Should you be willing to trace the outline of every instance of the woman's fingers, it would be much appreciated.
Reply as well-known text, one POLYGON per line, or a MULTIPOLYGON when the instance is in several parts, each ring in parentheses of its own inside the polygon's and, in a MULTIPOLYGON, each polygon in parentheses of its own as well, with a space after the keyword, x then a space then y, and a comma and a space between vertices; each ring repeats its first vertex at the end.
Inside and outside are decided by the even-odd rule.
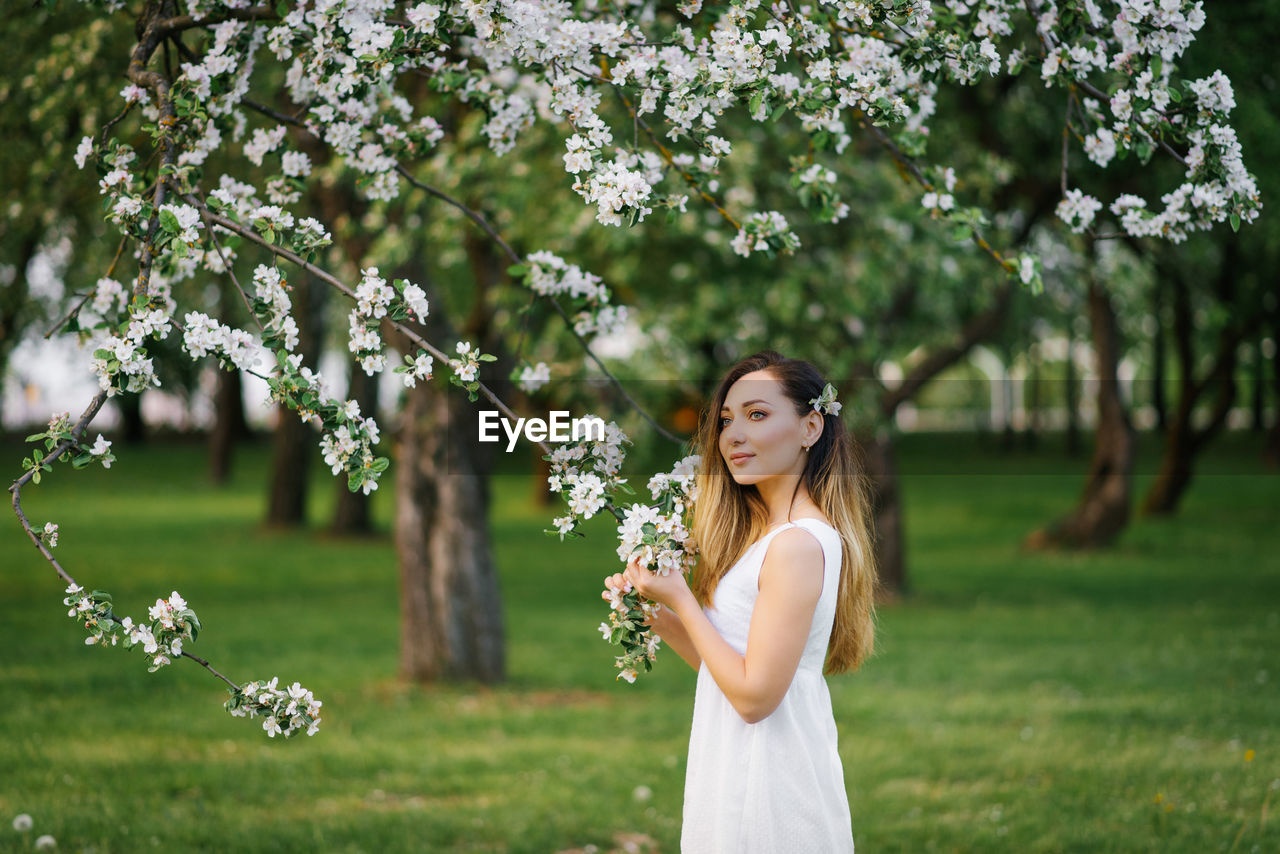
MULTIPOLYGON (((629 592, 631 588, 631 584, 623 573, 616 573, 606 578, 604 583, 606 588, 617 590, 621 590, 624 592, 629 592)), ((602 593, 602 598, 608 598, 608 591, 602 593)))

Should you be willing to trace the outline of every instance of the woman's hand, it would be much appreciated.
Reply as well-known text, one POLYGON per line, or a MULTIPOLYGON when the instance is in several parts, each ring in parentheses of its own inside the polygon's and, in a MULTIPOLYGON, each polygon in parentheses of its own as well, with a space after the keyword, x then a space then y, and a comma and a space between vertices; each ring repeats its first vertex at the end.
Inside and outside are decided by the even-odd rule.
POLYGON ((673 571, 662 577, 639 565, 637 558, 633 556, 623 576, 642 596, 677 612, 688 604, 694 598, 682 572, 673 571))

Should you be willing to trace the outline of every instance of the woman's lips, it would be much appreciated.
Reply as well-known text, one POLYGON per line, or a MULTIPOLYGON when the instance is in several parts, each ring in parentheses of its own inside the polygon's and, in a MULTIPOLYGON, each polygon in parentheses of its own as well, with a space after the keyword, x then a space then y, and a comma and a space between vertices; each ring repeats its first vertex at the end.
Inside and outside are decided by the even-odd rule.
POLYGON ((754 454, 735 454, 730 456, 730 461, 734 464, 741 464, 752 458, 754 454))

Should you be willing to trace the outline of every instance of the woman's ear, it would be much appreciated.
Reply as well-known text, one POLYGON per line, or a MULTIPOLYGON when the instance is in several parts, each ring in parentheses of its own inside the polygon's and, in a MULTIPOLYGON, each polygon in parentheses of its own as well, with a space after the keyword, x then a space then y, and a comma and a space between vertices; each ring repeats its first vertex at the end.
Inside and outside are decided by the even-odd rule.
POLYGON ((805 415, 802 429, 803 441, 807 447, 812 447, 820 438, 824 431, 825 425, 825 420, 822 414, 814 411, 811 411, 805 415))

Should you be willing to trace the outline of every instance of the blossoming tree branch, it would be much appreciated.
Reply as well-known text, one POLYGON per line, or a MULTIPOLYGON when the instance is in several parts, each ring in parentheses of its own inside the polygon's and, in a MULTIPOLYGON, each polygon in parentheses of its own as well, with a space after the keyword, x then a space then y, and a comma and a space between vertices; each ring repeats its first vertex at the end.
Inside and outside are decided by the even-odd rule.
MULTIPOLYGON (((923 213, 973 241, 1011 276, 1037 288, 1038 262, 987 241, 991 214, 965 199, 966 176, 929 147, 930 123, 946 91, 997 75, 1036 74, 1063 113, 1060 219, 1077 234, 1185 239, 1191 232, 1254 221, 1261 204, 1229 119, 1234 103, 1230 82, 1219 72, 1199 81, 1179 78, 1176 64, 1206 20, 1200 3, 1181 0, 900 0, 663 5, 647 0, 567 2, 322 0, 254 6, 249 0, 147 0, 132 14, 117 0, 86 3, 91 14, 133 16, 137 42, 119 62, 126 85, 110 96, 113 116, 80 142, 74 165, 95 173, 106 216, 128 248, 62 322, 93 341, 91 365, 101 390, 78 418, 55 414, 11 489, 15 513, 31 540, 67 584, 66 603, 97 646, 142 647, 154 670, 179 657, 191 658, 229 685, 232 714, 262 715, 267 734, 315 733, 320 703, 298 684, 281 690, 277 678, 238 685, 189 652, 201 623, 178 592, 156 602, 144 623, 116 615, 107 593, 85 591, 54 557, 59 527, 27 519, 20 495, 62 460, 80 466, 113 461, 106 438, 87 441, 89 425, 108 399, 159 385, 149 346, 173 334, 192 359, 208 358, 266 379, 272 398, 318 429, 324 461, 356 491, 374 491, 390 462, 377 454, 379 426, 356 402, 337 398, 297 350, 299 330, 288 277, 312 275, 350 300, 347 347, 369 376, 391 369, 411 388, 445 374, 449 382, 515 416, 480 378, 480 364, 494 359, 468 341, 429 341, 422 321, 431 309, 424 286, 368 267, 351 283, 317 263, 333 236, 305 201, 316 182, 350 176, 367 199, 388 205, 411 187, 457 208, 508 258, 511 285, 553 306, 588 359, 594 336, 615 334, 627 317, 601 278, 546 250, 519 254, 488 218, 437 187, 452 156, 465 154, 452 115, 482 115, 482 135, 494 155, 519 158, 530 128, 542 123, 563 141, 564 188, 580 196, 602 226, 638 225, 660 208, 679 216, 691 205, 710 211, 733 235, 728 245, 741 256, 796 252, 801 241, 782 211, 739 209, 720 169, 749 128, 800 130, 803 143, 790 162, 796 209, 820 224, 849 216, 839 164, 855 134, 869 134, 916 188, 923 213), (1161 157, 1178 163, 1182 178, 1157 200, 1126 194, 1100 200, 1073 186, 1069 153, 1080 148, 1094 167, 1161 157), (236 328, 202 310, 193 293, 220 276, 229 278, 254 320, 253 329, 236 328), (393 332, 412 347, 396 355, 383 338, 393 332)), ((611 423, 604 439, 543 448, 552 464, 549 487, 567 500, 568 512, 553 521, 562 539, 600 511, 620 520, 620 560, 639 552, 658 571, 689 571, 696 550, 687 529, 696 460, 686 458, 649 482, 652 502, 631 503, 621 467, 627 437, 611 423)), ((615 590, 603 635, 624 647, 617 669, 628 680, 651 665, 659 642, 643 626, 651 605, 615 590)), ((518 367, 515 378, 529 391, 550 380, 547 364, 518 367)))

